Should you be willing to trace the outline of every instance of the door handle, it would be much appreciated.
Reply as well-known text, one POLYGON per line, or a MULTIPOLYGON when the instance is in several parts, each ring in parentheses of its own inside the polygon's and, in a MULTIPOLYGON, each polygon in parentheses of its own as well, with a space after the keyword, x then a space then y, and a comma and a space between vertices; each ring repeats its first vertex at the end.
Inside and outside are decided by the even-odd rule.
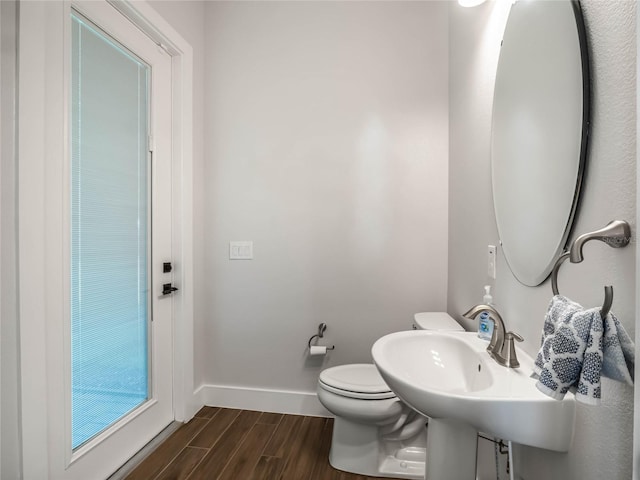
POLYGON ((180 290, 176 287, 172 286, 172 284, 170 283, 164 283, 163 286, 162 294, 164 295, 168 295, 173 293, 174 292, 180 290))

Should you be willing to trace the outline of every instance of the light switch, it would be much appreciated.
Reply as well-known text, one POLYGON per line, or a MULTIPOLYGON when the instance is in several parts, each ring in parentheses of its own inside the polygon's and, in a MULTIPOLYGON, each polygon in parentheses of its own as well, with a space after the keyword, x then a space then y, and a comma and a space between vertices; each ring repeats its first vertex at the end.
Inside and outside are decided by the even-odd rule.
POLYGON ((230 241, 229 248, 229 259, 234 260, 249 260, 253 259, 253 241, 230 241))
POLYGON ((497 251, 496 246, 492 245, 488 245, 488 276, 493 279, 496 279, 496 265, 497 251))

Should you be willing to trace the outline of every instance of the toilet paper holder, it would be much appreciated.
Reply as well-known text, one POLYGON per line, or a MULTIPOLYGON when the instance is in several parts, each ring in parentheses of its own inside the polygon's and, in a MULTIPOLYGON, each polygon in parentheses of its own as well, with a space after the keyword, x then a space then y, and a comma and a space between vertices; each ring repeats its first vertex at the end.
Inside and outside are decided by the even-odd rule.
MULTIPOLYGON (((327 326, 325 323, 320 323, 318 327, 318 333, 314 335, 309 338, 308 344, 309 350, 311 347, 311 342, 315 339, 323 338, 325 330, 326 330, 327 326)), ((331 347, 327 346, 326 349, 328 350, 332 350, 336 348, 333 344, 331 347)))

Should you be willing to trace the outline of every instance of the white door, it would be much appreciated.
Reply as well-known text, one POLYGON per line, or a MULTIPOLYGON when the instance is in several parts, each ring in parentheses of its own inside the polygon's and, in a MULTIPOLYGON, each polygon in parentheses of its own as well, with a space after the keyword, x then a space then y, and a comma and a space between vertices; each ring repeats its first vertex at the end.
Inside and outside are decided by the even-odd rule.
POLYGON ((65 408, 60 414, 65 421, 50 424, 60 444, 49 446, 49 469, 51 479, 101 479, 107 477, 173 420, 172 389, 172 277, 163 264, 171 262, 171 57, 106 1, 73 2, 65 10, 68 79, 67 134, 69 177, 65 194, 68 212, 63 221, 70 240, 64 245, 66 290, 64 324, 63 370, 61 388, 51 392, 65 408))

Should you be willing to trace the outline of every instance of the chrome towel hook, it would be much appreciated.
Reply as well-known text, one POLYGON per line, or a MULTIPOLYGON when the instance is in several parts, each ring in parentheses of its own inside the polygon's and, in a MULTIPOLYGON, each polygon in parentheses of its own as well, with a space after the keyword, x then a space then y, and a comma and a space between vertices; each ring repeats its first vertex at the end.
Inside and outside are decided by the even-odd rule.
MULTIPOLYGON (((552 291, 554 295, 559 295, 557 280, 558 271, 563 262, 568 258, 574 263, 580 263, 584 259, 582 251, 584 244, 591 240, 598 240, 603 242, 613 248, 622 248, 629 244, 631 237, 631 230, 629 225, 626 221, 620 220, 614 220, 599 230, 581 235, 574 241, 569 250, 565 251, 557 260, 552 271, 551 279, 552 285, 552 291)), ((611 309, 613 302, 613 286, 604 286, 605 298, 600 313, 604 319, 611 309)))

